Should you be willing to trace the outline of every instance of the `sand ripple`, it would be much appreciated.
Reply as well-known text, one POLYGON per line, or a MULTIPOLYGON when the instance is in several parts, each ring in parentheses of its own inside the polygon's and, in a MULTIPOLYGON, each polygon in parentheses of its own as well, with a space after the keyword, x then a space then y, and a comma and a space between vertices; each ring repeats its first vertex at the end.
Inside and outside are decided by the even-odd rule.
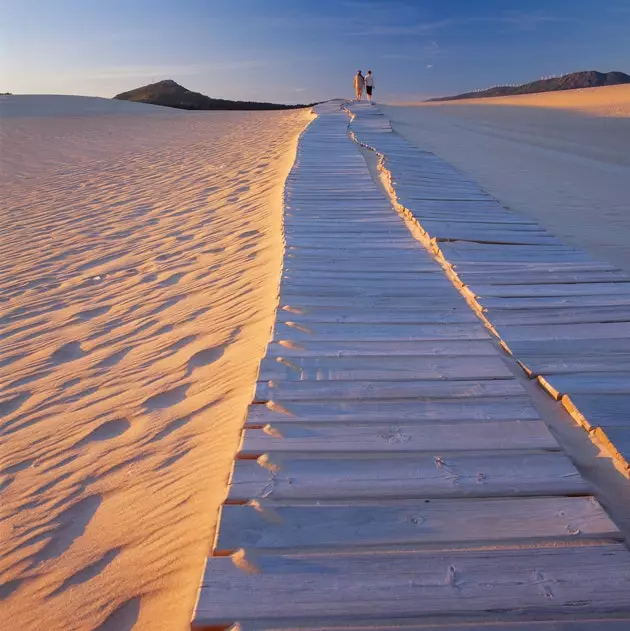
POLYGON ((199 113, 168 115, 3 120, 3 202, 0 214, 0 441, 0 486, 3 498, 0 508, 0 608, 21 629, 73 630, 187 629, 196 589, 257 370, 271 328, 281 259, 281 193, 298 134, 311 116, 302 111, 274 113, 199 113))

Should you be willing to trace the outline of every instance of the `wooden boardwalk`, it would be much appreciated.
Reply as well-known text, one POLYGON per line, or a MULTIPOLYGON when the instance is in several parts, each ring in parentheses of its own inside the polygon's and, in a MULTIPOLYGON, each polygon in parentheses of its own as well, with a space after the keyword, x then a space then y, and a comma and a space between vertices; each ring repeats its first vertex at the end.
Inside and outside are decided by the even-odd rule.
POLYGON ((611 265, 593 260, 582 250, 565 245, 538 224, 503 207, 475 183, 433 154, 416 148, 392 131, 388 119, 376 108, 354 107, 355 117, 351 126, 357 141, 383 155, 383 168, 399 211, 417 221, 427 243, 447 268, 470 302, 492 326, 506 348, 519 360, 524 370, 555 398, 559 399, 569 412, 600 444, 605 444, 629 477, 630 449, 630 276, 611 265))
POLYGON ((286 250, 277 318, 233 470, 216 540, 204 574, 192 628, 255 631, 289 629, 390 629, 460 631, 619 631, 630 628, 630 557, 621 536, 548 429, 491 333, 474 313, 433 257, 415 240, 376 185, 356 144, 347 135, 348 116, 334 103, 323 105, 300 141, 296 162, 287 182, 285 230, 286 250))

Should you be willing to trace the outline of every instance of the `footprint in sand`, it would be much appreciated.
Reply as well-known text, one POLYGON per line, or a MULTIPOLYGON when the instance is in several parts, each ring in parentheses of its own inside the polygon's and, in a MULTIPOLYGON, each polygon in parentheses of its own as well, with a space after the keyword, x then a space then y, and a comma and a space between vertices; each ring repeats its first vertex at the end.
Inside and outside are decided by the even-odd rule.
POLYGON ((171 275, 167 278, 159 283, 159 286, 163 287, 170 286, 177 284, 185 274, 183 273, 176 273, 171 275))
POLYGON ((190 375, 195 370, 202 367, 207 366, 215 362, 223 356, 227 345, 220 345, 215 347, 209 348, 196 353, 189 359, 187 367, 187 375, 190 375))
POLYGON ((62 346, 52 353, 50 360, 56 363, 63 363, 77 359, 85 355, 85 352, 82 348, 80 342, 71 342, 62 346))
POLYGON ((130 428, 131 426, 127 419, 114 419, 103 423, 74 445, 76 447, 80 447, 92 442, 98 442, 112 439, 122 434, 130 428))
POLYGON ((142 405, 149 412, 174 406, 175 405, 185 399, 189 384, 186 384, 147 398, 142 405))

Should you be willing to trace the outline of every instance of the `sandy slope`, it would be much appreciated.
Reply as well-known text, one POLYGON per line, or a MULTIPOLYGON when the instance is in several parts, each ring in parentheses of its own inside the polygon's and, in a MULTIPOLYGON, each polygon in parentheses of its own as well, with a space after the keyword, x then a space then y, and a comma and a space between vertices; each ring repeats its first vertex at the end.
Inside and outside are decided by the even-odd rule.
POLYGON ((533 95, 443 103, 384 107, 396 130, 419 146, 433 151, 476 179, 505 204, 532 217, 569 242, 589 249, 597 258, 610 261, 630 271, 630 217, 628 204, 630 190, 630 86, 610 87, 533 95))
POLYGON ((4 197, 0 216, 0 431, 1 435, 0 576, 0 618, 13 620, 16 629, 78 630, 187 629, 199 579, 257 369, 270 333, 282 253, 281 198, 283 181, 292 163, 297 136, 312 116, 306 111, 271 113, 186 113, 121 103, 69 100, 56 102, 54 117, 44 97, 23 97, 20 108, 5 98, 0 103, 2 154, 0 182, 4 197))

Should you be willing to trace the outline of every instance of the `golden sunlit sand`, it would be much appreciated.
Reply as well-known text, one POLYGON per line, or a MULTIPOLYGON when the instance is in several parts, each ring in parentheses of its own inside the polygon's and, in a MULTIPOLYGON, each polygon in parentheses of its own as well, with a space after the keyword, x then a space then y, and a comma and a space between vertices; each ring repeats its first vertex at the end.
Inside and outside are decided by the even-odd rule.
POLYGON ((3 201, 0 230, 2 349, 0 373, 2 450, 0 465, 3 499, 0 509, 2 619, 20 621, 20 629, 74 630, 187 629, 243 419, 272 325, 283 249, 281 228, 283 184, 294 157, 297 136, 313 117, 308 110, 280 112, 181 112, 137 104, 71 97, 43 97, 21 97, 21 108, 12 107, 12 98, 1 97, 3 151, 1 174, 3 201))

